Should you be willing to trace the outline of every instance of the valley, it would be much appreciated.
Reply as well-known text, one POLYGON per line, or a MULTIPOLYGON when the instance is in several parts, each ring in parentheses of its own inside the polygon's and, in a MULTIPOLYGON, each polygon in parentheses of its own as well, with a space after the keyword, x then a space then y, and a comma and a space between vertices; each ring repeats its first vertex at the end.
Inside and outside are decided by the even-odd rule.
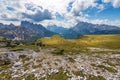
POLYGON ((120 80, 120 0, 0 0, 0 80, 120 80))

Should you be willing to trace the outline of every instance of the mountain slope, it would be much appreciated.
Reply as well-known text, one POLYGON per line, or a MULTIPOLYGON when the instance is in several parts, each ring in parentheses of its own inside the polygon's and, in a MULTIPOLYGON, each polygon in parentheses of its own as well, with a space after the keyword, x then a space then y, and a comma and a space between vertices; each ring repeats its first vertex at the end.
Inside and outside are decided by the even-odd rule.
MULTIPOLYGON (((68 38, 75 38, 81 35, 88 34, 98 34, 100 31, 100 33, 109 34, 116 34, 116 32, 114 30, 120 29, 119 27, 115 26, 106 25, 102 24, 103 25, 93 24, 85 22, 79 22, 78 24, 66 31, 63 35, 68 38), (106 33, 103 31, 111 31, 107 33, 106 33)), ((119 34, 119 31, 117 31, 117 34, 119 34)))
POLYGON ((116 26, 106 25, 102 24, 102 25, 95 24, 84 22, 79 22, 78 24, 73 27, 68 29, 66 28, 55 26, 57 25, 48 26, 47 29, 53 32, 57 33, 66 38, 75 38, 81 35, 88 34, 100 34, 98 33, 103 34, 101 33, 106 34, 117 34, 115 33, 119 34, 120 32, 116 29, 120 29, 120 28, 116 26), (118 31, 115 31, 116 30, 118 31))
POLYGON ((22 21, 21 24, 21 26, 31 30, 36 36, 44 37, 45 36, 50 36, 54 34, 56 33, 52 33, 54 32, 48 30, 40 24, 38 25, 39 24, 34 24, 26 21, 22 21))
POLYGON ((120 29, 114 29, 112 30, 108 30, 98 31, 91 34, 120 34, 120 29))
POLYGON ((50 25, 52 26, 47 26, 47 29, 53 32, 63 35, 68 29, 66 28, 54 25, 50 25))
POLYGON ((47 29, 40 24, 34 24, 27 21, 22 21, 20 26, 16 26, 12 24, 8 25, 3 25, 5 24, 0 23, 0 36, 1 36, 11 39, 23 40, 30 39, 33 37, 46 37, 50 36, 54 34, 59 34, 63 37, 68 38, 76 38, 81 35, 88 34, 120 34, 120 31, 119 33, 120 28, 115 26, 105 25, 92 24, 90 23, 84 22, 80 22, 76 25, 74 27, 67 29, 69 28, 65 28, 54 25, 50 26, 47 27, 47 29))
POLYGON ((50 36, 54 34, 56 34, 48 30, 41 25, 34 24, 26 21, 22 21, 20 26, 16 26, 12 24, 8 25, 5 25, 1 23, 0 26, 0 36, 2 36, 10 39, 17 40, 25 40, 30 39, 34 37, 41 37, 50 36))
POLYGON ((1 36, 11 39, 20 40, 24 40, 32 38, 34 35, 32 31, 24 27, 15 27, 11 29, 7 28, 0 29, 0 36, 1 36))
POLYGON ((119 29, 119 27, 107 25, 102 25, 104 24, 101 25, 88 23, 86 22, 79 22, 75 27, 71 28, 71 29, 80 34, 88 34, 93 33, 99 31, 108 30, 119 29))

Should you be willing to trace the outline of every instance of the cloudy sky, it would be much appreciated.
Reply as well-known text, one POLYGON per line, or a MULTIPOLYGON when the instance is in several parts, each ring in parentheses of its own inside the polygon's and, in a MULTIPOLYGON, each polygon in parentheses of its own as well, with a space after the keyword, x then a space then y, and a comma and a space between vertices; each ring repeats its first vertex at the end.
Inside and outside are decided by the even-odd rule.
POLYGON ((120 0, 0 0, 0 23, 2 23, 7 24, 12 23, 16 25, 19 25, 21 21, 26 20, 35 23, 44 25, 45 26, 52 25, 56 24, 54 25, 65 27, 72 27, 77 24, 77 23, 81 21, 88 22, 96 24, 106 24, 120 26, 120 0))

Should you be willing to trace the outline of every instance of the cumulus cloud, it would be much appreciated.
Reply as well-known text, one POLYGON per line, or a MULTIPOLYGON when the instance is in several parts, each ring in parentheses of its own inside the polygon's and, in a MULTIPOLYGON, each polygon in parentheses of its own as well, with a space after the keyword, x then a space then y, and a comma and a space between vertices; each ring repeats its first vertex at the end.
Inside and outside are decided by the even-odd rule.
POLYGON ((120 0, 101 0, 105 3, 112 3, 113 7, 117 8, 120 7, 120 0))
MULTIPOLYGON (((19 22, 23 20, 33 21, 34 23, 38 23, 42 24, 46 26, 50 24, 55 24, 59 26, 68 27, 72 27, 78 23, 80 21, 89 22, 96 23, 94 22, 102 23, 102 21, 104 22, 106 21, 102 20, 88 20, 89 14, 85 13, 83 13, 83 11, 88 9, 91 8, 91 9, 94 8, 97 10, 99 10, 95 12, 101 11, 105 9, 105 4, 103 3, 112 3, 112 4, 116 9, 116 7, 120 7, 120 0, 102 0, 103 4, 99 4, 97 1, 99 0, 0 0, 0 22, 5 22, 5 21, 9 22, 14 21, 13 23, 15 23, 15 21, 17 21, 19 22)), ((117 20, 115 23, 114 20, 112 24, 118 25, 117 24, 117 20)), ((105 22, 108 23, 110 23, 109 20, 105 22)))
POLYGON ((47 19, 52 19, 51 14, 46 8, 43 12, 39 10, 36 11, 36 12, 32 14, 26 13, 22 13, 23 17, 24 18, 28 18, 34 21, 38 21, 37 22, 47 19))
POLYGON ((97 6, 96 0, 75 0, 73 4, 72 12, 77 16, 81 13, 81 11, 86 9, 90 7, 96 7, 96 4, 97 6))
POLYGON ((120 21, 118 20, 116 20, 112 21, 107 19, 101 20, 102 19, 97 19, 95 20, 89 20, 88 22, 95 24, 102 24, 111 25, 115 26, 120 26, 120 21), (118 25, 116 25, 116 24, 117 24, 118 25))

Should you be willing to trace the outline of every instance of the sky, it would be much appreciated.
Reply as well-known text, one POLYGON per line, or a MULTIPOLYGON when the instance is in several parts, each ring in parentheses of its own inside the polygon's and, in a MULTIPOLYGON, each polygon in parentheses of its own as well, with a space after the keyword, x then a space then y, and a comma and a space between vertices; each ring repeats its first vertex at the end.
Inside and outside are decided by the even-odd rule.
POLYGON ((29 21, 34 23, 41 24, 46 27, 46 26, 51 25, 55 25, 68 28, 71 27, 75 26, 77 23, 82 22, 87 22, 95 24, 105 24, 119 26, 120 28, 120 0, 0 0, 0 23, 8 24, 12 23, 16 25, 19 25, 21 21, 29 21))

